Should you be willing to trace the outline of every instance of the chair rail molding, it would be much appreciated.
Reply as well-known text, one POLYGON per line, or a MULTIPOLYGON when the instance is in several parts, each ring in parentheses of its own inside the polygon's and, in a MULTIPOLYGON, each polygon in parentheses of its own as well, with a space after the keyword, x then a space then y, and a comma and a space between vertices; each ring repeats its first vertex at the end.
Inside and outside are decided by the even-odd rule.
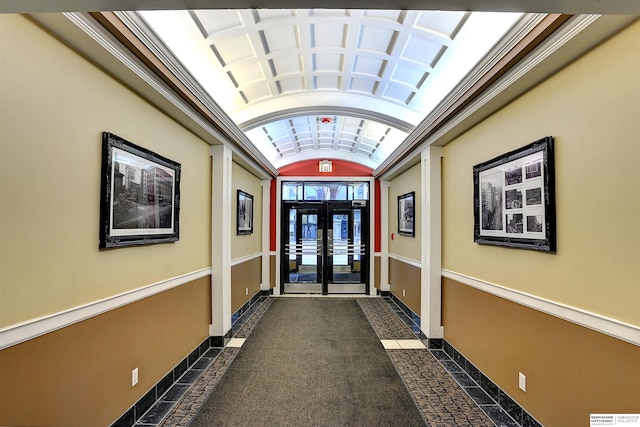
POLYGON ((630 324, 602 315, 519 291, 448 270, 442 269, 442 276, 462 284, 536 310, 590 329, 635 345, 640 347, 640 326, 630 324))
POLYGON ((76 307, 56 313, 16 324, 0 329, 0 350, 13 346, 88 319, 104 313, 146 298, 189 283, 212 274, 212 269, 209 267, 155 283, 136 289, 76 307))

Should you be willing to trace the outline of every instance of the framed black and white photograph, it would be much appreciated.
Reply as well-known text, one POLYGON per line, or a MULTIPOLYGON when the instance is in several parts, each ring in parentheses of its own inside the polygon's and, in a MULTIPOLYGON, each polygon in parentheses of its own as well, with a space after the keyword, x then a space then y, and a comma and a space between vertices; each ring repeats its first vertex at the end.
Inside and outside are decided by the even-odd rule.
POLYGON ((102 132, 102 159, 99 248, 104 249, 136 245, 176 242, 179 238, 180 181, 181 165, 147 149, 143 148, 109 132, 102 132))
POLYGON ((237 235, 252 234, 253 232, 253 196, 238 189, 237 194, 237 228, 236 226, 237 235))
POLYGON ((473 167, 474 185, 474 241, 478 243, 551 252, 556 252, 555 189, 554 162, 554 137, 545 137, 526 146, 477 165, 473 167))
POLYGON ((398 196, 398 234, 406 236, 415 237, 415 192, 412 192, 398 196))

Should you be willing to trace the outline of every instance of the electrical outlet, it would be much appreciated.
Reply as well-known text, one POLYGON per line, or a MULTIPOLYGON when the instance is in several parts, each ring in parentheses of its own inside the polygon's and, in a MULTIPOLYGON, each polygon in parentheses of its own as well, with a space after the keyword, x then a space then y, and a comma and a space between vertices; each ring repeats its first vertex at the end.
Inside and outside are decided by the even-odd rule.
POLYGON ((526 377, 523 373, 519 372, 519 387, 522 391, 526 392, 526 377))
POLYGON ((249 291, 248 286, 246 289, 246 293, 244 294, 248 295, 249 291))
POLYGON ((402 296, 405 297, 406 296, 405 291, 405 289, 403 289, 402 292, 402 296))
POLYGON ((138 382, 138 368, 136 367, 131 373, 131 387, 134 387, 138 382))

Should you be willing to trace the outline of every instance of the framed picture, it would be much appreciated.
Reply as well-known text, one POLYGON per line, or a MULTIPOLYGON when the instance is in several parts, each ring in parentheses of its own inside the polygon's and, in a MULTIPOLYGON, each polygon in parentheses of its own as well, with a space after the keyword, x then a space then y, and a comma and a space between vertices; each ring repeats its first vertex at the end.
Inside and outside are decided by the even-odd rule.
POLYGON ((179 237, 180 178, 181 166, 175 162, 125 140, 109 132, 103 132, 101 186, 99 248, 104 249, 135 245, 142 245, 177 241, 179 237))
POLYGON ((253 196, 241 190, 237 190, 237 222, 236 235, 253 234, 253 196))
POLYGON ((401 235, 415 237, 415 192, 411 192, 406 194, 398 196, 398 234, 401 235))
POLYGON ((533 143, 473 167, 474 185, 474 241, 478 243, 551 252, 556 252, 555 189, 554 166, 554 137, 545 137, 533 143))

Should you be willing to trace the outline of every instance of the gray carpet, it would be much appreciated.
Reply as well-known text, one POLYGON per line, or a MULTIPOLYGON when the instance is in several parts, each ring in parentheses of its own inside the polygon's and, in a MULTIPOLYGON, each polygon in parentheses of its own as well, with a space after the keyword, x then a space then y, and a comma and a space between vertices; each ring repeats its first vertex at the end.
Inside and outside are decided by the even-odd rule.
POLYGON ((284 298, 275 300, 259 322, 227 371, 192 422, 192 427, 219 426, 424 426, 425 422, 386 353, 355 300, 331 299, 284 298))

